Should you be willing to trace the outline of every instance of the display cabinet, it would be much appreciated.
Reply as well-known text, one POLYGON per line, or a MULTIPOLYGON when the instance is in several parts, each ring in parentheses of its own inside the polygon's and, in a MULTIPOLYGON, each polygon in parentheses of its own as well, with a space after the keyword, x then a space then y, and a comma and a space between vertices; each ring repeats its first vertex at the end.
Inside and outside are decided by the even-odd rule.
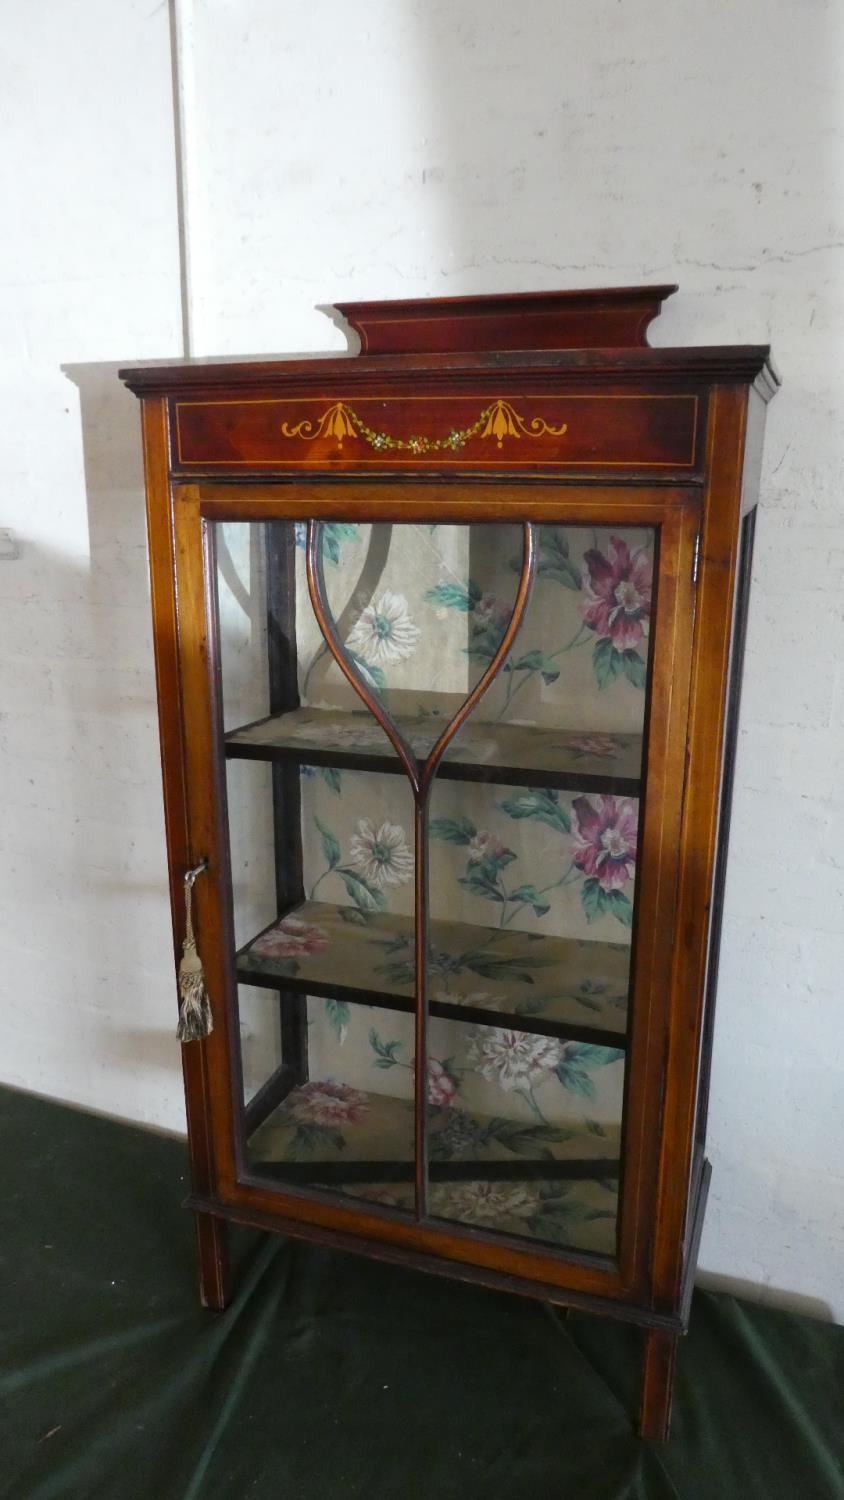
POLYGON ((686 1326, 709 1175, 704 1156, 708 1074, 743 640, 764 408, 776 385, 765 348, 649 349, 643 334, 671 287, 340 306, 362 344, 359 358, 155 365, 121 372, 142 400, 156 654, 175 943, 196 937, 183 978, 183 1060, 202 1297, 214 1309, 227 1303, 225 1232, 229 1219, 629 1320, 645 1330, 640 1431, 655 1438, 667 1432, 676 1342, 686 1326))

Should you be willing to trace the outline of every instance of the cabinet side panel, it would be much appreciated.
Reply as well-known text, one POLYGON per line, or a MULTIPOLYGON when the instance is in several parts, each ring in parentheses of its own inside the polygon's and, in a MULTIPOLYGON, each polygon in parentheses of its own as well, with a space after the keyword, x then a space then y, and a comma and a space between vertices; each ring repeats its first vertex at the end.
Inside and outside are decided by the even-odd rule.
POLYGON ((698 1070, 703 1033, 704 995, 719 828, 720 793, 723 774, 728 681, 739 554, 741 501, 748 393, 745 387, 717 387, 713 393, 708 437, 707 470, 700 549, 688 746, 686 802, 683 821, 671 1007, 652 1286, 656 1307, 676 1309, 680 1304, 684 1243, 693 1163, 698 1070))
POLYGON ((717 853, 711 912, 708 962, 695 1135, 696 1150, 702 1153, 705 1142, 709 1097, 710 1075, 723 913, 738 732, 756 517, 755 507, 743 516, 741 530, 741 550, 738 576, 725 736, 717 853))
MULTIPOLYGON (((153 634, 174 953, 177 962, 184 933, 183 873, 190 865, 184 762, 184 735, 178 645, 178 623, 170 489, 168 474, 168 431, 167 404, 163 398, 145 398, 142 403, 142 419, 153 634)), ((209 1193, 212 1189, 207 1063, 203 1043, 191 1043, 181 1047, 192 1182, 197 1193, 209 1193)), ((174 1014, 174 1047, 177 1010, 174 1014)))

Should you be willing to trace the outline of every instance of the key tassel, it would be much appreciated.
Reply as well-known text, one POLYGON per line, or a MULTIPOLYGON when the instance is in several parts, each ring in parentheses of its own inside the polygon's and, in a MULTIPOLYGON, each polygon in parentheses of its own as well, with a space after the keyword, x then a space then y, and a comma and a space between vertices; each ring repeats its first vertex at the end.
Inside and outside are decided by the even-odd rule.
POLYGON ((192 920, 192 892, 195 879, 207 866, 205 861, 185 875, 185 920, 186 928, 178 974, 178 983, 180 999, 177 1038, 183 1043, 201 1039, 209 1035, 213 1029, 212 1015, 204 978, 203 965, 197 950, 192 920))

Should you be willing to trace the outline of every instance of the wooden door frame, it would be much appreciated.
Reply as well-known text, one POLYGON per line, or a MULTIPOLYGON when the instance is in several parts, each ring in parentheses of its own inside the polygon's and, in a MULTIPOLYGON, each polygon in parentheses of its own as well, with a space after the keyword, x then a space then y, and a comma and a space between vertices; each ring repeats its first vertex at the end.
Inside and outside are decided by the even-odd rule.
POLYGON ((670 1001, 667 984, 659 995, 644 983, 656 963, 667 976, 673 947, 691 654, 692 563, 700 506, 699 488, 673 486, 600 486, 565 480, 445 483, 407 477, 389 482, 348 480, 340 485, 299 478, 291 482, 178 482, 150 496, 154 592, 158 670, 168 734, 162 734, 176 940, 180 937, 182 914, 180 871, 205 854, 211 861, 210 877, 197 886, 198 923, 218 1024, 208 1041, 183 1048, 194 1188, 196 1199, 258 1222, 262 1217, 299 1232, 379 1246, 372 1253, 427 1256, 484 1279, 499 1276, 642 1306, 650 1305, 651 1224, 656 1208, 656 1170, 664 1148, 663 1098, 670 1001), (435 516, 443 521, 504 521, 526 519, 574 524, 658 526, 659 539, 659 600, 653 634, 646 809, 639 881, 639 931, 650 933, 650 956, 635 955, 634 1032, 628 1054, 622 1231, 617 1270, 593 1257, 487 1240, 471 1230, 405 1223, 377 1210, 257 1187, 239 1174, 234 1138, 237 1045, 229 996, 221 1006, 218 975, 232 978, 223 891, 227 883, 227 851, 219 793, 221 769, 212 682, 216 650, 209 602, 204 530, 214 520, 349 518, 409 521, 435 516))

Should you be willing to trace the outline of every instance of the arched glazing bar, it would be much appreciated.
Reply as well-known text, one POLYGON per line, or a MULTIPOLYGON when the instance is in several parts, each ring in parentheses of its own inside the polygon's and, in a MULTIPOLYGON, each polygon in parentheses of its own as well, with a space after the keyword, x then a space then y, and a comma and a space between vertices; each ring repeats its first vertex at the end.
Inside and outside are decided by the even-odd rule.
POLYGON ((432 748, 427 757, 418 759, 386 708, 352 664, 334 626, 327 600, 323 562, 323 522, 310 520, 307 526, 306 565, 309 594, 320 631, 339 669, 378 722, 404 766, 414 797, 414 847, 415 1067, 415 1185, 417 1218, 423 1218, 427 1211, 427 1019, 428 887, 428 815, 430 791, 439 764, 449 744, 492 684, 508 656, 527 610, 535 572, 537 549, 535 524, 523 522, 523 551, 518 584, 510 619, 497 649, 483 674, 432 748))

